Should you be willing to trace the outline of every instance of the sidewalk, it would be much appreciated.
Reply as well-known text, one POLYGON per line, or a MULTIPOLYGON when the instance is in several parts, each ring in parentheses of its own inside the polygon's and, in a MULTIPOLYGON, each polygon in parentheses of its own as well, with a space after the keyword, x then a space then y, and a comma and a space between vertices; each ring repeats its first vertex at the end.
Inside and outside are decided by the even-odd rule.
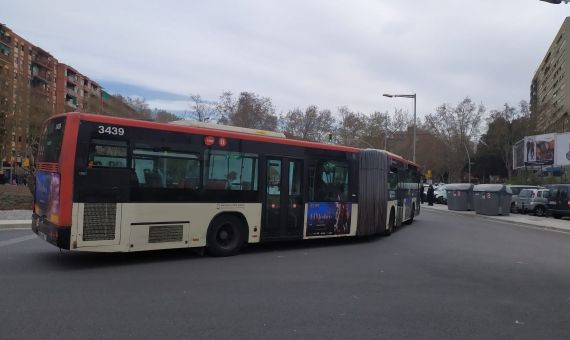
POLYGON ((456 211, 448 210, 447 205, 436 204, 433 206, 429 206, 426 204, 422 204, 420 208, 430 211, 435 211, 465 216, 474 218, 476 217, 489 220, 536 228, 552 230, 570 233, 570 221, 563 219, 556 219, 549 217, 538 217, 533 215, 517 214, 511 214, 507 216, 490 216, 477 214, 473 211, 456 211))
POLYGON ((31 220, 32 210, 0 210, 0 230, 8 229, 31 228, 31 220))

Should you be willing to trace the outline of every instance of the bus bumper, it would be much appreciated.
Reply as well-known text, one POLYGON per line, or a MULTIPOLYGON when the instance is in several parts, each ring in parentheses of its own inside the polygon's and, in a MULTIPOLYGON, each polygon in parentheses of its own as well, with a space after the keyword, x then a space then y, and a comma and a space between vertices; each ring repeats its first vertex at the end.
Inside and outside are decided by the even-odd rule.
POLYGON ((32 231, 40 237, 46 241, 62 249, 70 249, 70 237, 71 227, 65 227, 57 226, 43 218, 34 213, 32 219, 32 231))

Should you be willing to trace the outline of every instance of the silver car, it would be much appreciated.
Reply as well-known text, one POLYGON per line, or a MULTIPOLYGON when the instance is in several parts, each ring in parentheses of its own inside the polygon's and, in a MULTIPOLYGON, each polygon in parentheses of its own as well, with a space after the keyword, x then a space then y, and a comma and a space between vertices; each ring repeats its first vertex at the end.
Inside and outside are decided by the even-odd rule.
POLYGON ((529 185, 508 185, 511 189, 512 193, 511 200, 511 212, 513 213, 517 212, 516 202, 519 194, 521 190, 528 189, 538 189, 541 187, 529 185))
POLYGON ((522 189, 519 194, 516 201, 516 209, 522 213, 530 212, 534 212, 538 216, 544 216, 546 209, 548 201, 548 197, 549 189, 522 189))

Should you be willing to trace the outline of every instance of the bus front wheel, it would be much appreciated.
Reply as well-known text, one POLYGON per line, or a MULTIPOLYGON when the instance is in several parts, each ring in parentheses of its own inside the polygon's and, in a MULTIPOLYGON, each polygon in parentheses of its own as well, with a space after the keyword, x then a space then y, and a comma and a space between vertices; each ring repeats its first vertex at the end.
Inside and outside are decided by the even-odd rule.
POLYGON ((215 218, 208 229, 207 240, 207 250, 210 255, 219 257, 220 256, 230 256, 236 254, 241 248, 245 240, 244 226, 241 220, 237 217, 233 215, 223 215, 215 218))

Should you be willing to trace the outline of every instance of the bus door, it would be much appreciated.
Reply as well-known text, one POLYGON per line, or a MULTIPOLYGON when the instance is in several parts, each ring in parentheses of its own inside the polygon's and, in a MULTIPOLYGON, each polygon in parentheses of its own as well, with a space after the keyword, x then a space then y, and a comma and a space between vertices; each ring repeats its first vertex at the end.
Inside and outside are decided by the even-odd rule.
POLYGON ((405 180, 405 175, 400 168, 398 171, 398 178, 397 201, 397 208, 395 223, 396 226, 400 226, 405 218, 404 213, 405 215, 405 208, 404 204, 406 195, 405 180))
POLYGON ((264 223, 261 230, 262 238, 270 239, 285 238, 301 238, 303 230, 304 218, 303 185, 303 161, 298 159, 292 159, 280 157, 267 157, 265 161, 265 198, 263 208, 264 223))

